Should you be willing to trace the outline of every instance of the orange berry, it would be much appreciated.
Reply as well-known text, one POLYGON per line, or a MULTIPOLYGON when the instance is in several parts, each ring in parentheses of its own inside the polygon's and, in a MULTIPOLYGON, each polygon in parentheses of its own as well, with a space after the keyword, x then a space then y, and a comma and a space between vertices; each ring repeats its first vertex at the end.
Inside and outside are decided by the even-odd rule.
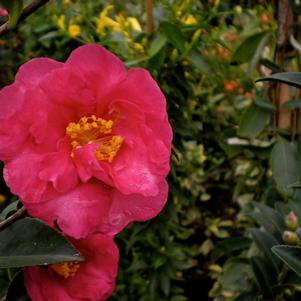
POLYGON ((263 12, 262 14, 261 12, 260 19, 262 24, 264 25, 268 25, 270 20, 269 15, 267 13, 263 12))

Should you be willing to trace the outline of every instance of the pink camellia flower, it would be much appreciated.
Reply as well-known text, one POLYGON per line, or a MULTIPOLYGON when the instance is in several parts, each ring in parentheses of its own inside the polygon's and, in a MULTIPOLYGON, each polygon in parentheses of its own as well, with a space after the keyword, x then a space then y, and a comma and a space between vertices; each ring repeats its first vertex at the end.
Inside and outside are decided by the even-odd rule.
POLYGON ((83 301, 99 301, 106 300, 113 291, 115 284, 115 278, 117 273, 118 261, 118 249, 113 240, 113 236, 108 236, 101 234, 92 234, 81 240, 75 240, 70 238, 71 241, 85 258, 85 262, 67 262, 40 267, 30 267, 24 269, 24 280, 27 291, 32 301, 83 301))
POLYGON ((51 225, 56 221, 65 234, 78 238, 84 237, 90 233, 98 231, 114 235, 131 221, 142 221, 150 219, 159 213, 167 200, 168 187, 165 178, 169 171, 169 160, 171 147, 172 133, 166 114, 166 101, 158 86, 147 71, 140 68, 126 69, 120 60, 101 46, 95 45, 85 45, 74 50, 64 64, 47 58, 38 58, 30 60, 19 69, 14 83, 0 91, 0 159, 5 162, 4 177, 12 192, 20 197, 29 214, 39 218, 51 225))

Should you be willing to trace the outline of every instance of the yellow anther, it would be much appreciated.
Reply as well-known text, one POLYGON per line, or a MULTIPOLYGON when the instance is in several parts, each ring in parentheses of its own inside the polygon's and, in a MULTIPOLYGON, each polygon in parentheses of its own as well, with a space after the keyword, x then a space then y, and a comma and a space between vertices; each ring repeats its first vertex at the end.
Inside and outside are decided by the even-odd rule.
MULTIPOLYGON (((107 120, 100 118, 98 118, 94 115, 87 117, 85 116, 80 119, 78 123, 70 122, 66 129, 66 133, 71 139, 71 144, 73 148, 81 147, 92 142, 96 143, 99 145, 95 152, 95 155, 98 160, 106 160, 111 163, 122 145, 123 140, 122 136, 112 135, 112 130, 114 123, 112 120, 107 120)), ((74 155, 73 150, 70 154, 72 158, 74 155)))
POLYGON ((79 268, 80 266, 81 265, 77 262, 65 262, 63 263, 53 264, 48 266, 48 268, 52 273, 52 271, 56 273, 56 274, 65 278, 66 279, 74 276, 79 268))

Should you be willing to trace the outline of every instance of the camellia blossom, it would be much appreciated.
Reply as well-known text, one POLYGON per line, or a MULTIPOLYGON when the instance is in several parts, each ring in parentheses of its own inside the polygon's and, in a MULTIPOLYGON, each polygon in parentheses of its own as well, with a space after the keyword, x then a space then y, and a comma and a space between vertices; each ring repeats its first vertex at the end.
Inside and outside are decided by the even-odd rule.
POLYGON ((166 112, 166 101, 158 86, 146 70, 139 68, 126 69, 120 60, 101 46, 92 44, 80 47, 73 51, 64 64, 47 58, 35 58, 21 66, 16 76, 15 82, 0 91, 0 160, 5 162, 4 177, 12 192, 19 196, 31 216, 38 217, 52 226, 55 220, 64 233, 76 238, 80 238, 97 231, 109 234, 116 234, 131 221, 145 221, 157 215, 163 207, 167 199, 168 186, 165 178, 168 174, 172 135, 166 112))
POLYGON ((60 301, 80 301, 84 300, 89 301, 99 301, 106 300, 113 291, 115 284, 115 280, 117 273, 119 252, 117 247, 114 242, 113 237, 101 234, 92 234, 81 240, 76 240, 69 238, 71 241, 85 258, 84 262, 67 262, 38 267, 29 267, 24 269, 24 282, 28 293, 32 301, 51 301, 55 300, 60 301))

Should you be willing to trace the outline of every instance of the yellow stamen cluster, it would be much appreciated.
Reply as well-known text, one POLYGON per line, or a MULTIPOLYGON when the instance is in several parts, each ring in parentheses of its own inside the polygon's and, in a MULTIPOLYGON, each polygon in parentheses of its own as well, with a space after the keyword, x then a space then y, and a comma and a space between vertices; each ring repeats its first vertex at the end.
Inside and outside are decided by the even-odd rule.
MULTIPOLYGON (((69 123, 66 129, 66 133, 71 139, 71 145, 75 148, 80 147, 93 142, 99 144, 99 147, 95 150, 95 155, 98 160, 107 160, 110 164, 116 155, 121 146, 123 140, 122 136, 112 135, 113 121, 100 118, 98 118, 94 115, 87 117, 85 116, 81 118, 77 124, 73 122, 69 123)), ((70 154, 73 156, 73 153, 70 154)))
POLYGON ((119 150, 123 141, 123 138, 120 136, 111 136, 113 137, 102 140, 98 148, 96 149, 95 154, 96 158, 99 160, 106 160, 110 163, 111 163, 119 150))
POLYGON ((63 263, 53 264, 48 266, 48 268, 49 270, 54 272, 58 275, 63 277, 66 279, 67 279, 74 276, 79 268, 80 266, 81 265, 77 262, 65 262, 63 263))

